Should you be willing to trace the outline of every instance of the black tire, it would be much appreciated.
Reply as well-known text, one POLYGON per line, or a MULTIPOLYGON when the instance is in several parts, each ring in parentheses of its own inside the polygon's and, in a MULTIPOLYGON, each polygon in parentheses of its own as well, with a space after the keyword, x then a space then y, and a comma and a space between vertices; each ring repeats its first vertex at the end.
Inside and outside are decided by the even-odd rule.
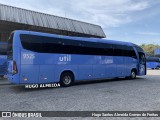
POLYGON ((0 75, 0 79, 4 78, 3 77, 3 75, 0 75))
POLYGON ((131 72, 130 79, 136 79, 136 73, 137 75, 136 70, 132 70, 131 72))
POLYGON ((68 72, 64 73, 63 72, 60 78, 60 82, 61 86, 66 87, 68 87, 72 85, 74 81, 74 77, 73 74, 72 74, 68 72))
POLYGON ((128 76, 123 79, 127 79, 126 80, 130 79, 130 76, 128 76))

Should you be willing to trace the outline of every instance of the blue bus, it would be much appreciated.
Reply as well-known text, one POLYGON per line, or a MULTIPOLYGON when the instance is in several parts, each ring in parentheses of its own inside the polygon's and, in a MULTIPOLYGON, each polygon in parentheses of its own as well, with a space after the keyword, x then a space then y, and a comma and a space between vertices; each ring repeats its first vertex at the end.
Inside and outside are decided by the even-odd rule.
POLYGON ((160 58, 158 57, 153 57, 151 56, 146 58, 146 62, 147 68, 152 69, 159 69, 160 67, 160 58))
POLYGON ((160 57, 160 48, 156 48, 154 51, 154 55, 158 57, 160 57))
POLYGON ((8 42, 8 60, 9 58, 8 67, 8 79, 11 83, 20 84, 32 84, 53 83, 60 82, 61 85, 67 87, 73 84, 74 82, 84 80, 93 80, 109 78, 124 77, 135 79, 137 75, 146 75, 146 63, 145 54, 142 48, 132 43, 101 39, 97 38, 92 38, 74 37, 51 34, 37 32, 27 31, 23 31, 14 31, 11 35, 8 42))
POLYGON ((0 77, 4 77, 2 76, 6 75, 7 71, 7 42, 0 42, 0 77))

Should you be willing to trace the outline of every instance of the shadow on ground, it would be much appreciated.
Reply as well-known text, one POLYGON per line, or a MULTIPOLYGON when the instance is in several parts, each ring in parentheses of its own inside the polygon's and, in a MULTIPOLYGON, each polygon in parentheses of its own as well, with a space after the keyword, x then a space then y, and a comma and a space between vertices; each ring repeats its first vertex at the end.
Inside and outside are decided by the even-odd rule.
MULTIPOLYGON (((132 80, 130 80, 122 78, 117 78, 115 79, 110 79, 98 80, 86 81, 76 82, 73 86, 74 86, 77 87, 75 86, 86 85, 96 84, 103 83, 111 82, 126 81, 142 81, 147 79, 145 78, 139 78, 132 80)), ((19 93, 20 92, 29 92, 43 90, 49 89, 47 90, 52 89, 57 89, 62 88, 60 89, 65 89, 69 88, 69 90, 72 86, 70 87, 62 87, 48 88, 28 88, 30 89, 26 88, 25 89, 25 85, 15 85, 11 84, 10 88, 14 91, 19 93)))

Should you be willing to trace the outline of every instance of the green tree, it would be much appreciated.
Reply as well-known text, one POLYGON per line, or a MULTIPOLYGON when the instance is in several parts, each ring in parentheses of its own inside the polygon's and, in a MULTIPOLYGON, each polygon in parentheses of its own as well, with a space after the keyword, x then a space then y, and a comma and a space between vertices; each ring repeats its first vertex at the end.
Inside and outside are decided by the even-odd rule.
POLYGON ((154 55, 154 51, 156 48, 160 48, 160 45, 155 44, 157 45, 153 44, 143 44, 139 46, 142 47, 144 51, 152 55, 153 57, 154 55))

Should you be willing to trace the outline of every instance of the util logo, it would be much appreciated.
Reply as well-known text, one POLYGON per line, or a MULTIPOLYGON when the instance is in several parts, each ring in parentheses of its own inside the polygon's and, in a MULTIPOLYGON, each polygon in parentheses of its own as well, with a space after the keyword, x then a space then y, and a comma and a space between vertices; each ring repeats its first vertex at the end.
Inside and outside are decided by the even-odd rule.
POLYGON ((59 61, 62 62, 70 62, 71 60, 71 55, 65 55, 67 56, 59 57, 59 61))

